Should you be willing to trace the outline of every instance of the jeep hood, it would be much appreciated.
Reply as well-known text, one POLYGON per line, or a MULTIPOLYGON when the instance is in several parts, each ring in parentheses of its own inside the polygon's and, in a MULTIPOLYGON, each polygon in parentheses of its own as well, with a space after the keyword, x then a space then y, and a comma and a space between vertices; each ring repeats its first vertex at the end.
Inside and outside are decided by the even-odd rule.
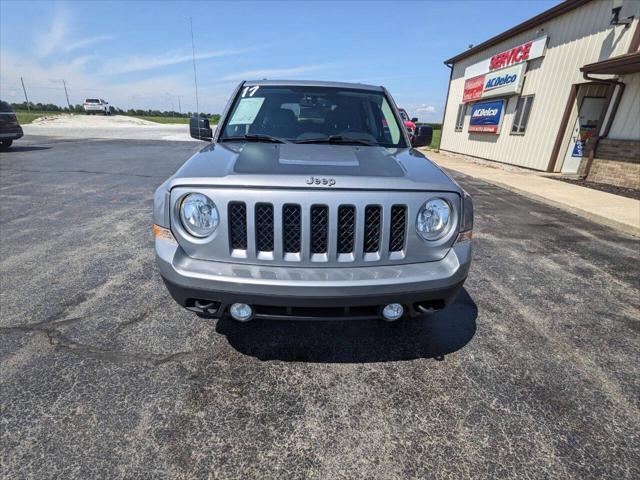
POLYGON ((395 149, 382 147, 321 144, 284 144, 249 142, 228 142, 209 145, 189 159, 164 185, 169 190, 178 185, 205 185, 302 189, 307 188, 322 188, 341 189, 451 191, 460 193, 460 187, 447 175, 418 151, 411 149, 395 149))

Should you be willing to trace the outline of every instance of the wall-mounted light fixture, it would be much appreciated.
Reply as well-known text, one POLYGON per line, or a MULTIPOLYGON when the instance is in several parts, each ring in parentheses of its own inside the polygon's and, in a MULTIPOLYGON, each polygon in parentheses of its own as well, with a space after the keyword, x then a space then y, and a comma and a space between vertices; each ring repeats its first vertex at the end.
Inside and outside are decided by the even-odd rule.
POLYGON ((635 16, 630 16, 623 20, 620 20, 620 13, 623 6, 619 6, 612 9, 611 14, 610 26, 615 26, 624 25, 626 29, 630 26, 635 16))

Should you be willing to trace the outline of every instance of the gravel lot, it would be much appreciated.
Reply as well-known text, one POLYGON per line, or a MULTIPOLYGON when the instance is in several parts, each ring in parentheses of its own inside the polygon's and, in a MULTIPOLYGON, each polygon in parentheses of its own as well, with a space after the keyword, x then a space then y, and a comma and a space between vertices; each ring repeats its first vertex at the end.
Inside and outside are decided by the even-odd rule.
POLYGON ((0 156, 0 322, 1 478, 337 478, 441 479, 486 478, 636 479, 640 477, 640 241, 469 177, 457 177, 476 200, 476 259, 464 291, 452 308, 431 318, 388 325, 381 322, 254 322, 247 325, 201 319, 177 306, 166 292, 154 265, 150 210, 154 189, 201 145, 195 143, 123 140, 66 140, 28 136, 0 156))
POLYGON ((113 116, 93 115, 67 115, 48 116, 35 120, 32 124, 23 125, 24 133, 30 135, 43 135, 57 137, 83 139, 89 138, 94 139, 127 139, 150 140, 193 141, 189 134, 189 126, 185 124, 162 124, 127 116, 117 115, 113 116))

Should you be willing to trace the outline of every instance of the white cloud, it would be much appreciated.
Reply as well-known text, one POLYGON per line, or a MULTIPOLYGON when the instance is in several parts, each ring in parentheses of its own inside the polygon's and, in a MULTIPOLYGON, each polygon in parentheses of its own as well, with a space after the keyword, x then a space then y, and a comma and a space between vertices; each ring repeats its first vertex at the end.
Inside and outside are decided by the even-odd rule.
POLYGON ((420 113, 424 113, 428 114, 435 113, 436 109, 434 106, 430 105, 422 104, 414 109, 415 112, 420 113))
POLYGON ((70 16, 67 10, 63 8, 58 8, 54 14, 50 28, 39 35, 35 35, 35 41, 36 55, 40 58, 45 58, 60 52, 69 53, 79 49, 86 48, 97 43, 111 39, 111 35, 100 35, 83 38, 73 38, 70 23, 70 16))
POLYGON ((64 48, 66 52, 70 52, 79 49, 85 48, 100 42, 107 41, 113 39, 113 37, 109 35, 99 35, 97 36, 84 38, 69 42, 64 48))
MULTIPOLYGON (((192 53, 178 52, 174 52, 163 55, 157 56, 134 56, 125 58, 115 59, 107 63, 104 70, 107 73, 121 74, 149 70, 158 68, 192 61, 192 53)), ((244 53, 248 50, 221 50, 199 53, 195 55, 196 60, 200 60, 233 55, 244 53)))
MULTIPOLYGON (((99 73, 85 67, 86 57, 79 57, 71 62, 61 62, 43 67, 38 63, 22 56, 14 55, 3 49, 0 53, 2 60, 0 67, 0 90, 3 100, 19 103, 25 101, 19 77, 23 77, 30 101, 36 103, 53 103, 59 105, 66 105, 66 97, 61 79, 66 79, 71 104, 80 104, 83 99, 96 96, 109 101, 112 105, 126 109, 130 108, 170 110, 172 106, 177 109, 179 95, 183 112, 195 110, 192 74, 188 71, 170 75, 156 75, 147 79, 135 81, 112 81, 99 73)), ((212 113, 220 112, 232 90, 233 86, 223 85, 200 92, 200 109, 212 113)))
POLYGON ((253 70, 231 74, 222 77, 218 80, 225 81, 235 81, 255 79, 270 79, 291 77, 313 71, 320 70, 326 67, 328 65, 309 65, 305 66, 301 66, 288 68, 253 70))

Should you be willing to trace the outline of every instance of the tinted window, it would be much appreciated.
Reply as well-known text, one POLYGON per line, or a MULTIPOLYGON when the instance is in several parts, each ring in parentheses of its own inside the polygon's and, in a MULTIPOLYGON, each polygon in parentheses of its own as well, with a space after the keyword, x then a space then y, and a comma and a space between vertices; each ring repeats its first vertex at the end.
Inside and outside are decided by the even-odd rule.
POLYGON ((346 137, 388 147, 405 147, 402 131, 394 114, 393 109, 382 92, 334 87, 276 86, 258 86, 246 86, 240 91, 228 116, 220 139, 253 134, 267 135, 290 141, 312 141, 316 139, 326 139, 330 136, 346 137))
POLYGON ((7 102, 1 101, 0 102, 0 112, 4 113, 11 112, 12 112, 12 110, 10 106, 7 102))
POLYGON ((100 103, 100 100, 98 99, 86 99, 86 103, 91 103, 96 104, 100 103))
POLYGON ((516 110, 514 117, 514 121, 512 127, 511 133, 516 134, 524 134, 526 130, 533 102, 534 96, 530 95, 531 96, 524 96, 519 98, 517 103, 516 110))

